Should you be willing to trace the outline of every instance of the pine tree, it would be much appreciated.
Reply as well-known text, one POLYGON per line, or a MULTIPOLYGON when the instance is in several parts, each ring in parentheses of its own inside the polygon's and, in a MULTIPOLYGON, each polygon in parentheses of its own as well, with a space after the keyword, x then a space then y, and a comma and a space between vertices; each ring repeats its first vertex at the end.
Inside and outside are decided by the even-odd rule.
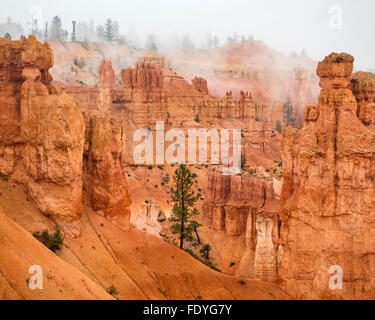
POLYGON ((280 134, 282 131, 282 126, 280 121, 278 120, 277 119, 276 126, 276 132, 277 130, 280 134))
POLYGON ((107 19, 107 20, 104 27, 105 37, 105 38, 108 42, 112 42, 114 38, 114 28, 112 19, 107 19))
POLYGON ((189 35, 187 34, 186 33, 183 37, 182 42, 182 47, 184 51, 193 51, 195 48, 194 44, 189 35))
POLYGON ((97 27, 96 32, 97 37, 99 41, 101 41, 105 40, 106 37, 104 27, 100 25, 100 26, 97 27))
POLYGON ((153 34, 149 34, 148 33, 147 38, 146 48, 149 50, 157 52, 158 51, 155 41, 155 36, 153 34))
POLYGON ((303 49, 300 54, 301 57, 307 58, 308 55, 306 50, 304 49, 303 49))
POLYGON ((38 19, 33 19, 31 25, 31 34, 40 39, 42 35, 42 32, 39 28, 39 23, 38 19))
POLYGON ((208 34, 207 37, 207 46, 208 48, 212 48, 214 46, 214 42, 211 34, 208 34))
POLYGON ((241 158, 241 169, 244 170, 247 163, 247 159, 244 153, 243 155, 242 153, 241 158))
POLYGON ((51 40, 58 41, 62 41, 64 37, 64 32, 62 28, 62 24, 61 19, 59 16, 55 16, 52 21, 51 29, 50 32, 51 36, 51 40))
POLYGON ((283 114, 284 122, 287 127, 290 126, 294 126, 295 124, 295 120, 293 117, 293 106, 289 98, 288 98, 286 103, 283 106, 283 114))
POLYGON ((172 210, 172 214, 169 220, 171 223, 171 233, 180 235, 180 249, 184 249, 184 241, 190 242, 194 241, 193 233, 199 225, 194 219, 199 213, 195 206, 195 204, 200 197, 199 192, 196 196, 192 189, 193 183, 193 178, 189 169, 182 163, 176 171, 173 178, 175 186, 171 190, 171 199, 174 204, 172 210))
POLYGON ((12 40, 12 38, 10 34, 8 33, 7 32, 4 36, 5 39, 12 40))
POLYGON ((209 260, 209 254, 211 250, 211 246, 209 244, 205 244, 205 246, 204 244, 201 250, 200 249, 201 256, 207 260, 209 260))
POLYGON ((71 38, 71 41, 75 42, 77 40, 76 35, 76 21, 74 21, 76 20, 72 21, 72 26, 73 26, 71 38))
POLYGON ((194 232, 196 236, 197 242, 199 244, 201 244, 201 240, 198 232, 198 228, 202 226, 201 224, 200 224, 196 221, 192 221, 192 227, 194 232))
POLYGON ((48 23, 47 21, 45 25, 44 40, 47 41, 48 41, 48 23))
POLYGON ((113 40, 115 41, 119 41, 120 36, 120 32, 119 25, 117 21, 114 21, 113 24, 113 40))

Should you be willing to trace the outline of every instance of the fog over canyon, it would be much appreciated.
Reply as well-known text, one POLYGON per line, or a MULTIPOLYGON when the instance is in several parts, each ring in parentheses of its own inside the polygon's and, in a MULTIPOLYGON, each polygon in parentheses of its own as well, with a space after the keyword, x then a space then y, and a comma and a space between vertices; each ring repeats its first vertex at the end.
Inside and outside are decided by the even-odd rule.
MULTIPOLYGON (((151 3, 123 1, 117 9, 99 0, 98 5, 76 5, 67 0, 64 8, 44 1, 2 1, 0 24, 0 300, 88 299, 99 300, 206 300, 375 299, 375 83, 374 42, 369 43, 374 26, 367 13, 347 1, 306 3, 312 12, 303 29, 294 30, 303 17, 300 5, 291 0, 268 9, 251 1, 234 1, 230 9, 238 13, 221 20, 229 1, 207 1, 198 9, 196 1, 184 2, 179 9, 170 0, 151 3), (191 19, 203 22, 190 27, 191 19), (130 13, 139 12, 138 19, 130 13), (180 16, 185 7, 186 17, 180 16), (275 21, 273 30, 268 23, 275 21)), ((363 0, 369 11, 375 4, 363 0)))

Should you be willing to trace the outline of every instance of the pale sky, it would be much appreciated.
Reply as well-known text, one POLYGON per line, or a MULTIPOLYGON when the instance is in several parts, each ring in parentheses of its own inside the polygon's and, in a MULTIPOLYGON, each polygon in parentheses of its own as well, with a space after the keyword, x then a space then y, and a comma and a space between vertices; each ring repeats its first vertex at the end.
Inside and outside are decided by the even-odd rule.
POLYGON ((155 33, 166 38, 171 34, 179 36, 187 32, 197 41, 203 41, 208 33, 215 34, 223 41, 234 32, 246 35, 252 34, 257 40, 261 40, 275 49, 288 54, 294 51, 298 53, 304 48, 314 60, 320 60, 333 51, 351 53, 356 59, 356 66, 360 69, 375 69, 375 43, 374 39, 375 29, 375 0, 207 0, 66 0, 62 1, 52 0, 0 0, 0 21, 4 22, 8 16, 22 23, 25 29, 30 6, 37 5, 41 7, 44 19, 50 21, 53 16, 58 15, 62 17, 65 28, 70 31, 72 20, 89 22, 92 18, 96 24, 102 24, 109 17, 119 22, 122 33, 127 34, 130 28, 136 31, 140 37, 149 33, 155 33), (332 9, 333 4, 342 7, 342 24, 338 9, 332 9), (332 23, 337 29, 331 29, 332 23))

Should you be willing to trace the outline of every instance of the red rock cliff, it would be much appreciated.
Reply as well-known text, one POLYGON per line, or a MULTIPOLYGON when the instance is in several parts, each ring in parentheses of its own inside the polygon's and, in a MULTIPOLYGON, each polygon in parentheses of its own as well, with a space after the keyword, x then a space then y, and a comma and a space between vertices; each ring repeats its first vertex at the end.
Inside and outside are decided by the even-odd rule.
POLYGON ((320 78, 321 91, 318 105, 306 107, 304 118, 305 123, 303 128, 299 131, 289 128, 285 129, 282 147, 282 153, 284 168, 284 181, 281 200, 282 231, 281 235, 284 252, 280 267, 280 277, 286 290, 298 298, 375 298, 375 284, 373 268, 375 261, 375 244, 374 240, 375 216, 375 171, 375 132, 358 118, 358 104, 352 92, 349 88, 354 59, 350 55, 333 53, 324 59, 318 66, 317 73, 320 78), (329 286, 329 280, 334 275, 329 273, 332 266, 341 266, 343 273, 343 290, 332 290, 329 286))
POLYGON ((128 227, 130 223, 130 209, 131 201, 128 192, 128 188, 124 171, 123 155, 125 135, 123 123, 107 114, 103 114, 96 112, 84 113, 86 128, 86 135, 84 171, 84 187, 89 193, 93 209, 104 214, 108 218, 122 227, 128 227))
POLYGON ((196 77, 193 79, 192 80, 192 84, 195 89, 202 93, 206 95, 209 95, 208 87, 207 82, 204 78, 198 77, 200 78, 196 77))
POLYGON ((274 281, 277 277, 277 259, 279 232, 279 218, 278 214, 279 206, 273 187, 273 178, 262 175, 255 175, 251 176, 247 173, 235 176, 228 176, 213 170, 209 175, 208 187, 210 192, 205 204, 205 209, 207 222, 213 231, 213 235, 209 243, 214 246, 223 270, 228 273, 246 277, 261 279, 265 281, 274 281))
POLYGON ((81 194, 82 187, 81 178, 82 156, 84 137, 84 122, 77 102, 66 94, 57 95, 55 90, 50 84, 52 78, 48 72, 53 64, 53 55, 48 45, 39 43, 35 37, 31 36, 26 40, 16 41, 0 40, 0 105, 2 110, 0 120, 0 172, 14 180, 25 185, 30 195, 44 214, 52 216, 73 233, 78 233, 78 226, 76 222, 82 213, 81 194))
POLYGON ((358 72, 352 75, 351 84, 351 89, 356 98, 358 105, 357 115, 358 115, 360 120, 366 125, 373 127, 375 126, 375 74, 362 72, 358 72))
MULTIPOLYGON (((83 211, 82 200, 82 173, 85 137, 85 121, 77 101, 62 91, 60 95, 50 83, 52 78, 48 71, 53 65, 53 55, 48 44, 40 44, 33 35, 26 40, 11 41, 0 38, 0 174, 24 185, 41 212, 57 221, 70 236, 78 236, 80 227, 79 220, 83 211)), ((101 116, 88 121, 91 125, 86 125, 86 131, 88 148, 85 159, 91 188, 97 190, 107 188, 105 193, 100 194, 93 203, 95 209, 99 208, 112 217, 122 215, 127 217, 129 213, 126 181, 121 170, 122 147, 118 132, 122 132, 122 128, 100 112, 101 116), (112 187, 116 183, 116 188, 112 187)))

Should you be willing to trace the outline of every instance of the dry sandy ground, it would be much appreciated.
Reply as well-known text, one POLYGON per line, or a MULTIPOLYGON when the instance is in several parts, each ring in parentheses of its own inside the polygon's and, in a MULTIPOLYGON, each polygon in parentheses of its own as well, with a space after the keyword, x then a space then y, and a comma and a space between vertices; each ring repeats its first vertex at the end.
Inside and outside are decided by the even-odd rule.
POLYGON ((0 299, 114 299, 106 291, 112 284, 118 290, 114 298, 121 299, 284 299, 290 298, 274 284, 268 284, 258 281, 242 280, 219 273, 207 267, 184 252, 154 236, 134 228, 128 231, 121 230, 102 217, 92 212, 87 206, 81 222, 83 235, 78 239, 65 239, 62 251, 57 256, 32 237, 32 232, 47 229, 52 230, 53 224, 49 219, 40 214, 24 192, 22 187, 0 179, 0 201, 4 214, 0 214, 0 299), (29 278, 28 270, 31 265, 40 265, 43 269, 43 290, 31 290, 26 283, 29 278))

